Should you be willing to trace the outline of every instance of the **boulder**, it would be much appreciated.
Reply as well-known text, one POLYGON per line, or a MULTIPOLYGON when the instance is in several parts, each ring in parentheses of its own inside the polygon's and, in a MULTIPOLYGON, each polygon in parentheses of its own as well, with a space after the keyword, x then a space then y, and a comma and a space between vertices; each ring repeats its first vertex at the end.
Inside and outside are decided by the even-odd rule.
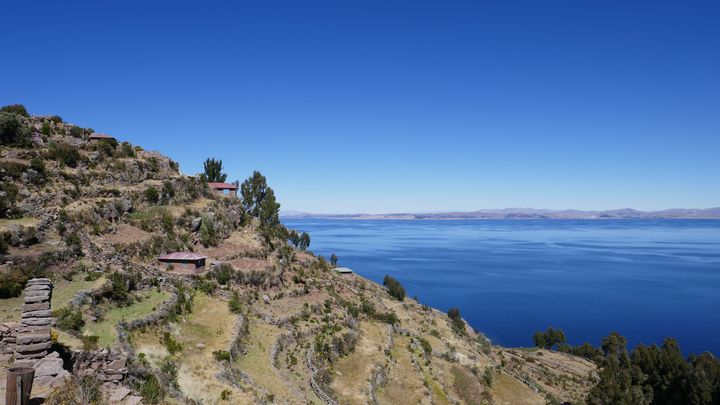
POLYGON ((269 304, 270 303, 270 299, 268 295, 267 294, 263 294, 262 298, 265 304, 269 304))
POLYGON ((131 393, 130 389, 129 389, 125 387, 118 387, 111 395, 109 399, 111 403, 121 402, 124 399, 131 393))
POLYGON ((108 364, 105 368, 106 373, 114 373, 121 372, 121 370, 125 370, 126 366, 126 358, 122 357, 115 360, 108 364))
POLYGON ((48 359, 46 358, 37 362, 34 367, 36 368, 35 375, 36 377, 47 376, 56 376, 60 374, 64 371, 63 366, 63 360, 59 358, 48 359))
POLYGON ((130 395, 125 402, 125 405, 137 405, 141 403, 142 401, 142 397, 133 395, 130 395))

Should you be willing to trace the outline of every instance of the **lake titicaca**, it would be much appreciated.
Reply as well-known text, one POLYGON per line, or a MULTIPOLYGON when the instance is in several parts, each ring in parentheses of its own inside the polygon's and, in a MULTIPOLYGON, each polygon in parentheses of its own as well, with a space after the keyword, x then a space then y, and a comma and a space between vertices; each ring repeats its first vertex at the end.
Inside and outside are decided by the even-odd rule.
POLYGON ((627 337, 630 345, 660 343, 666 337, 676 337, 685 354, 707 351, 720 355, 720 220, 468 220, 446 221, 340 220, 292 219, 283 221, 288 227, 311 233, 313 251, 326 257, 336 253, 340 264, 380 283, 386 273, 401 281, 410 297, 416 296, 421 302, 443 310, 457 306, 466 320, 498 344, 512 346, 530 346, 534 332, 552 326, 564 330, 571 344, 589 342, 596 345, 613 330, 627 337))

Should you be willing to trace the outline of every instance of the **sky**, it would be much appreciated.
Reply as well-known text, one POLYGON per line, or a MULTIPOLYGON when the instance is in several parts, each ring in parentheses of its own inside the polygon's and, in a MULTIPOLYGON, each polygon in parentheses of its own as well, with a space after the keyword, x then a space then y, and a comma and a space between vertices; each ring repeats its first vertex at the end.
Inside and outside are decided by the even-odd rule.
POLYGON ((4 4, 0 29, 0 104, 23 103, 32 114, 57 114, 69 121, 163 153, 178 161, 184 174, 200 173, 205 157, 221 158, 230 180, 242 180, 258 169, 267 177, 284 210, 324 213, 363 213, 457 211, 513 207, 595 209, 707 208, 720 206, 720 3, 716 1, 395 1, 391 0, 281 1, 265 0, 224 2, 134 1, 11 2, 4 4))

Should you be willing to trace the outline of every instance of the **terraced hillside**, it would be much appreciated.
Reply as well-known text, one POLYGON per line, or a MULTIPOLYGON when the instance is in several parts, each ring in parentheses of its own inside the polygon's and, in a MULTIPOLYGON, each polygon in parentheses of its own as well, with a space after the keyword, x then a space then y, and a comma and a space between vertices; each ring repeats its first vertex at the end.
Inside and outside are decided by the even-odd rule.
MULTIPOLYGON (((597 378, 595 365, 581 358, 545 350, 511 349, 495 346, 468 325, 410 299, 392 297, 386 288, 356 275, 339 275, 326 260, 305 249, 300 237, 280 224, 274 194, 258 172, 243 183, 241 199, 214 194, 201 176, 185 176, 170 158, 121 141, 88 139, 93 130, 76 127, 56 117, 39 117, 5 112, 4 121, 15 119, 20 127, 0 149, 2 261, 0 272, 0 322, 20 321, 23 284, 33 276, 53 279, 54 348, 63 354, 65 367, 74 374, 64 384, 37 391, 51 403, 66 403, 67 397, 98 388, 91 402, 109 401, 113 394, 120 404, 142 397, 143 403, 254 403, 509 404, 582 403, 597 378), (93 384, 81 360, 101 352, 127 356, 127 369, 120 380, 93 384), (188 275, 156 260, 160 254, 188 250, 208 257, 205 267, 188 275)), ((9 345, 0 359, 5 369, 15 360, 9 345)))

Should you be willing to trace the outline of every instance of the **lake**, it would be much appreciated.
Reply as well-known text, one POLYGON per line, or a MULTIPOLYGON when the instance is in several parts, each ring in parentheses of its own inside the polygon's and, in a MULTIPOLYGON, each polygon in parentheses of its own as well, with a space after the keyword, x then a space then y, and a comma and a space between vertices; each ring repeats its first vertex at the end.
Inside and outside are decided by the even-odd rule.
POLYGON ((400 280, 410 297, 416 296, 421 302, 445 311, 452 306, 460 308, 462 316, 476 329, 486 334, 494 343, 506 346, 530 346, 534 332, 552 326, 564 330, 571 345, 587 342, 597 345, 610 331, 617 331, 628 338, 630 345, 658 343, 670 336, 677 338, 685 354, 707 351, 720 355, 720 220, 460 220, 442 221, 285 219, 283 223, 291 229, 308 232, 311 237, 311 250, 326 257, 336 252, 340 264, 380 284, 386 273, 400 280))

